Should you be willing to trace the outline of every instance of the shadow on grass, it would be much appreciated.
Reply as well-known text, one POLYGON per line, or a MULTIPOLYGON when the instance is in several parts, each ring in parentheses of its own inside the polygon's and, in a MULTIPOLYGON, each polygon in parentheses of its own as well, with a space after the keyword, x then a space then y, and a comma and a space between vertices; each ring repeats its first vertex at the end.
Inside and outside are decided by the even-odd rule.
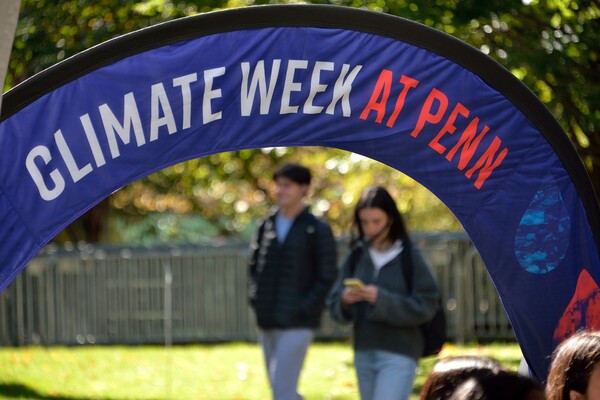
POLYGON ((105 398, 96 396, 92 397, 75 397, 59 395, 48 395, 39 393, 34 389, 20 383, 0 383, 0 398, 5 399, 9 399, 14 398, 36 400, 44 399, 63 400, 119 400, 112 398, 105 398))

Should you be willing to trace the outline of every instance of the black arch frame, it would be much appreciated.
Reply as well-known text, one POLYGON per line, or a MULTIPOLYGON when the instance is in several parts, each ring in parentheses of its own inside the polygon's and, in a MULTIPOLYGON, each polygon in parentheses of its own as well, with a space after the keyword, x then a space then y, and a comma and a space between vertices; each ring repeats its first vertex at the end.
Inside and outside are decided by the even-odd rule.
POLYGON ((448 59, 476 74, 490 86, 497 90, 528 117, 544 136, 558 156, 571 178, 585 208, 599 254, 600 250, 600 206, 588 174, 571 141, 551 113, 525 85, 501 65, 475 48, 445 33, 413 21, 385 14, 340 6, 320 5, 269 5, 217 11, 179 19, 159 24, 112 39, 73 56, 35 75, 4 94, 0 122, 6 119, 44 95, 92 71, 138 53, 187 40, 224 32, 272 27, 310 27, 344 29, 384 36, 428 50, 448 59))

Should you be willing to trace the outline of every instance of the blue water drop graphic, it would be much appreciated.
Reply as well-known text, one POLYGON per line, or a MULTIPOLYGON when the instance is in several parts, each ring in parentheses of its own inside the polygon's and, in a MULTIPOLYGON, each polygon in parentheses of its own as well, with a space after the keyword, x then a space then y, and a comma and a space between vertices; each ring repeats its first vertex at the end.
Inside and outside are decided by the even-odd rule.
POLYGON ((515 254, 520 265, 528 272, 534 274, 544 274, 553 270, 563 261, 568 248, 571 229, 571 223, 560 192, 557 186, 552 184, 546 186, 537 192, 530 203, 521 220, 515 235, 515 254))

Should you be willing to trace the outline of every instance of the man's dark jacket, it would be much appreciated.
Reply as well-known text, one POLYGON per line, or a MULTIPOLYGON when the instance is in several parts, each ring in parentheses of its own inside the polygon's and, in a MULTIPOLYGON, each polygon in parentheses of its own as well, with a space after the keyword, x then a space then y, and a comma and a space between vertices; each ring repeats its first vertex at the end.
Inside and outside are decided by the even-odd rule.
POLYGON ((334 238, 329 226, 315 217, 306 209, 296 217, 284 242, 279 244, 275 228, 275 213, 269 216, 263 223, 259 229, 257 237, 252 244, 249 263, 249 292, 250 302, 255 311, 258 325, 263 329, 308 328, 319 328, 325 299, 337 275, 337 250, 334 238))

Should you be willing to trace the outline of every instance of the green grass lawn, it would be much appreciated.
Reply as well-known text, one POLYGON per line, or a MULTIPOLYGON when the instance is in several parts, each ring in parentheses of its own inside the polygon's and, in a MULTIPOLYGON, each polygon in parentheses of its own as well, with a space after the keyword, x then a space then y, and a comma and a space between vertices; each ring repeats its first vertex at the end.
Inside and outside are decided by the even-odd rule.
MULTIPOLYGON (((120 346, 0 348, 0 399, 59 399, 80 400, 163 399, 266 400, 270 398, 260 349, 257 345, 245 343, 176 346, 167 350, 158 346, 146 346, 132 347, 120 346)), ((352 350, 348 343, 316 343, 311 346, 301 378, 300 390, 307 400, 358 400, 357 388, 352 361, 352 350)), ((463 354, 483 355, 493 357, 509 368, 517 369, 521 354, 519 347, 515 344, 500 343, 483 346, 472 345, 459 347, 450 345, 443 350, 442 357, 463 354)), ((421 360, 413 394, 415 399, 436 358, 421 360)))

